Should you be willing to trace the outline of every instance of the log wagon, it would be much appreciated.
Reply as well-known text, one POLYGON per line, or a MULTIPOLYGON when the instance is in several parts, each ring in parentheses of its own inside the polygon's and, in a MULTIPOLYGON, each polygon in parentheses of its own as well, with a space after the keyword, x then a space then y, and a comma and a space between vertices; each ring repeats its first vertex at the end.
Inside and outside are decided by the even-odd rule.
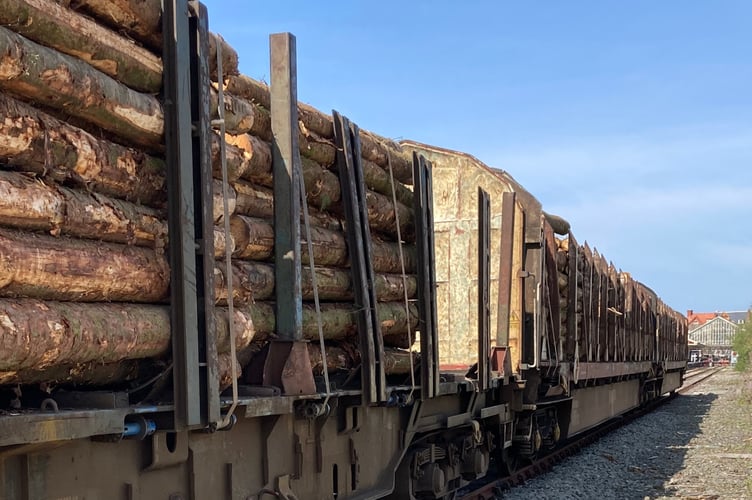
POLYGON ((666 306, 655 293, 575 238, 565 220, 543 212, 541 204, 506 172, 492 169, 467 154, 409 141, 398 143, 361 129, 339 113, 325 114, 297 100, 295 38, 288 34, 271 35, 271 82, 268 86, 238 73, 236 51, 210 30, 205 6, 188 0, 6 0, 0 20, 0 497, 11 499, 66 498, 179 499, 450 498, 465 484, 543 454, 564 440, 679 387, 686 366, 687 320, 666 306))

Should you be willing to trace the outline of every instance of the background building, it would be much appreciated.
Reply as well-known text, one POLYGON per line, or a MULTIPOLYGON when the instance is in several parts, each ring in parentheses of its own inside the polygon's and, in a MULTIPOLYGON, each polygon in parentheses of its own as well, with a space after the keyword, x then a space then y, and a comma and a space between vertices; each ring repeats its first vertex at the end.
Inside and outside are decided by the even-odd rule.
POLYGON ((699 344, 703 345, 703 353, 718 356, 725 356, 730 357, 733 337, 740 325, 750 320, 750 311, 717 312, 705 313, 698 313, 688 309, 687 314, 690 340, 699 344))

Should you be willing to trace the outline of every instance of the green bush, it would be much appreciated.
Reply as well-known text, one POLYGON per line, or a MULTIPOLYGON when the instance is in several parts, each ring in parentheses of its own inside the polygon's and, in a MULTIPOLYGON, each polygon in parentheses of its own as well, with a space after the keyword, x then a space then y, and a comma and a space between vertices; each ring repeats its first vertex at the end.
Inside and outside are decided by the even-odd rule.
POLYGON ((735 368, 740 371, 745 371, 752 367, 752 321, 746 321, 743 325, 739 327, 733 339, 732 346, 733 350, 738 354, 738 360, 735 368))

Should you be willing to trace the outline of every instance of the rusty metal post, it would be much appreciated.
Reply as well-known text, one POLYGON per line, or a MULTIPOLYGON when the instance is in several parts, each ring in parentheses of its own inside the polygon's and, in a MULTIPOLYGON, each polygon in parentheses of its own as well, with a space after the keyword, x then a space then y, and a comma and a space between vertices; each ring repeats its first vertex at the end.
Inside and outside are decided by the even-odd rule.
POLYGON ((515 212, 515 192, 504 192, 502 198, 502 214, 499 271, 498 308, 496 339, 496 346, 509 346, 509 326, 511 302, 514 234, 515 212))

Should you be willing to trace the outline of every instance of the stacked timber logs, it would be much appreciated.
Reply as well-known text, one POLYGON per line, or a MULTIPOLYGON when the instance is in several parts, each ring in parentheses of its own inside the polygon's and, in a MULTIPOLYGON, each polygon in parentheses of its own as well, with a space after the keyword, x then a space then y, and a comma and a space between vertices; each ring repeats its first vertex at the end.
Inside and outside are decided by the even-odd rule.
POLYGON ((662 303, 650 289, 631 278, 629 274, 618 270, 595 250, 591 250, 587 243, 579 246, 570 232, 568 237, 556 240, 556 282, 561 315, 558 327, 562 345, 572 346, 561 359, 584 362, 615 361, 648 361, 656 359, 681 360, 686 346, 686 322, 682 316, 662 303))
MULTIPOLYGON (((170 351, 169 290, 166 172, 164 157, 161 42, 161 1, 153 0, 7 0, 0 15, 0 261, 0 384, 55 382, 101 385, 137 379, 144 360, 165 359, 170 351)), ((223 85, 226 136, 212 133, 213 177, 222 179, 221 141, 225 141, 230 234, 224 234, 222 184, 216 180, 213 190, 216 318, 222 382, 227 385, 231 369, 229 323, 233 321, 237 348, 243 360, 274 336, 274 245, 270 103, 268 87, 238 73, 236 52, 218 35, 210 35, 209 71, 215 87, 223 85), (232 251, 233 290, 227 290, 225 249, 232 251), (216 52, 221 52, 224 75, 216 74, 216 52), (229 319, 226 305, 232 295, 235 315, 229 319)), ((312 275, 307 266, 303 269, 304 338, 318 340, 317 313, 324 324, 328 370, 348 370, 358 365, 355 311, 331 117, 300 104, 299 140, 316 274, 322 305, 318 313, 312 305, 312 275)), ((387 348, 387 373, 405 373, 409 368, 410 352, 397 349, 412 346, 408 333, 417 327, 417 309, 403 300, 416 294, 412 201, 410 158, 394 143, 367 132, 360 133, 378 303, 377 312, 387 348), (404 262, 400 261, 398 233, 402 234, 404 262)), ((320 350, 310 349, 314 371, 324 370, 320 350)), ((216 109, 218 93, 214 91, 212 109, 216 109)), ((308 264, 308 252, 302 251, 303 263, 308 264)))

